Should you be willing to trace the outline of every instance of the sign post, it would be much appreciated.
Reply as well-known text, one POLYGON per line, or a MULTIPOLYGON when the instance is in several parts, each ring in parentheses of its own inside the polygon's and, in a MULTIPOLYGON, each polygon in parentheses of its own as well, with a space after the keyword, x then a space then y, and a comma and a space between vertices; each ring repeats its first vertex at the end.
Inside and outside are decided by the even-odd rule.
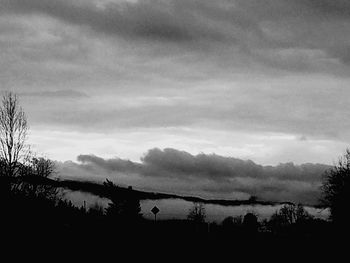
POLYGON ((157 218, 156 217, 158 212, 160 211, 158 207, 154 206, 151 210, 151 211, 154 215, 155 219, 154 218, 155 223, 157 218))

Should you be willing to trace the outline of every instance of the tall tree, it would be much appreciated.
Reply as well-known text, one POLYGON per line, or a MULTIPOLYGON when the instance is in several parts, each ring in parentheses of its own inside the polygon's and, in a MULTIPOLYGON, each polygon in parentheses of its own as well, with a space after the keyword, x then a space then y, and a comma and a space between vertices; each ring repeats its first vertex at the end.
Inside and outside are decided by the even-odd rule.
POLYGON ((346 225, 349 231, 349 215, 348 211, 350 196, 350 149, 347 149, 345 153, 339 160, 337 164, 331 169, 326 172, 325 175, 322 187, 323 193, 323 200, 324 204, 330 208, 331 215, 331 219, 338 225, 342 227, 346 225))
POLYGON ((2 103, 0 106, 0 160, 4 163, 5 171, 6 176, 16 176, 18 169, 18 165, 21 159, 25 158, 26 148, 26 140, 28 128, 27 119, 25 114, 21 107, 20 107, 17 95, 11 92, 7 92, 2 99, 2 103))

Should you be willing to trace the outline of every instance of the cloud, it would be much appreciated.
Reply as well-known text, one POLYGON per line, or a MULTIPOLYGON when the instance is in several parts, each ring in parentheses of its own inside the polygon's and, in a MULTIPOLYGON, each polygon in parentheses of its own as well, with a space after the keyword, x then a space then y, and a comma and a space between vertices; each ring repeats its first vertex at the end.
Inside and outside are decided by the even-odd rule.
POLYGON ((23 92, 18 94, 19 96, 24 97, 30 97, 49 98, 58 98, 56 99, 65 98, 69 98, 76 99, 81 98, 85 98, 89 97, 84 93, 79 91, 71 90, 58 90, 56 91, 49 91, 29 92, 23 92))
POLYGON ((283 1, 269 0, 262 3, 258 1, 222 1, 173 0, 151 0, 131 2, 127 1, 114 1, 98 2, 94 1, 40 0, 27 1, 23 0, 13 0, 3 1, 2 6, 3 11, 24 15, 45 15, 59 20, 63 22, 87 28, 98 34, 104 34, 121 37, 130 40, 172 43, 195 52, 205 51, 218 59, 226 59, 228 52, 221 53, 218 49, 229 49, 235 58, 250 64, 254 59, 254 64, 261 63, 276 69, 281 69, 296 71, 322 71, 326 68, 337 68, 338 63, 348 64, 348 56, 342 43, 348 39, 339 27, 350 23, 349 5, 340 0, 334 1, 283 1), (333 41, 328 34, 344 40, 339 43, 333 41))
POLYGON ((290 201, 316 204, 320 194, 319 189, 323 174, 330 166, 319 164, 309 164, 295 165, 291 162, 274 166, 264 166, 256 164, 249 160, 243 160, 231 157, 226 157, 214 154, 203 154, 193 155, 187 152, 169 148, 162 150, 156 148, 150 150, 145 154, 140 163, 118 158, 106 159, 92 155, 78 155, 78 163, 74 163, 75 167, 82 173, 92 171, 101 175, 94 177, 102 180, 106 177, 111 178, 117 182, 129 183, 138 181, 138 187, 154 189, 158 187, 157 191, 168 190, 167 184, 172 185, 172 191, 183 193, 230 198, 244 194, 248 196, 255 195, 262 199, 276 201, 290 201), (140 179, 133 181, 133 177, 140 179))
POLYGON ((310 0, 306 1, 308 5, 309 5, 322 15, 330 17, 342 17, 349 18, 350 16, 349 12, 348 11, 350 8, 350 4, 348 1, 340 0, 335 1, 329 0, 318 1, 316 0, 310 0))
POLYGON ((78 155, 78 161, 84 164, 93 165, 111 171, 115 171, 124 172, 128 171, 141 173, 146 176, 155 177, 175 177, 185 179, 197 178, 208 179, 212 181, 226 182, 235 178, 277 179, 283 181, 300 181, 319 182, 322 174, 330 166, 319 164, 307 164, 295 165, 292 163, 286 163, 275 166, 264 166, 256 164, 250 160, 243 160, 231 157, 226 157, 214 154, 203 154, 193 155, 187 152, 169 148, 163 150, 155 148, 148 151, 141 159, 141 164, 134 163, 128 160, 117 159, 105 159, 91 155, 78 155))
POLYGON ((135 145, 132 154, 154 147, 178 147, 195 152, 211 150, 217 152, 226 147, 225 153, 241 151, 239 156, 245 158, 265 157, 262 162, 273 163, 292 160, 299 163, 318 160, 329 163, 335 155, 349 143, 349 56, 350 30, 349 3, 341 0, 294 0, 231 0, 142 0, 138 1, 116 0, 0 0, 0 89, 18 92, 33 129, 45 133, 56 131, 60 135, 50 140, 51 145, 44 145, 38 135, 36 142, 42 145, 42 152, 60 152, 60 160, 69 152, 70 157, 93 147, 95 155, 103 156, 106 150, 91 139, 78 142, 83 150, 75 148, 79 139, 92 134, 100 140, 113 141, 119 134, 127 157, 131 156, 130 144, 135 145), (185 136, 176 134, 174 130, 192 130, 191 140, 185 140, 185 136), (79 134, 75 140, 64 146, 58 142, 69 140, 70 132, 79 134), (252 143, 251 137, 269 137, 272 133, 274 138, 252 143), (167 129, 167 144, 156 140, 167 129), (133 131, 135 135, 130 143, 125 143, 133 131), (208 148, 196 138, 207 141, 208 148), (307 138, 296 143, 293 138, 307 138), (265 149, 256 155, 255 148, 265 149), (240 137, 233 140, 229 133, 240 137), (137 137, 139 130, 145 135, 137 137), (222 134, 231 139, 221 139, 222 134))
POLYGON ((103 8, 99 7, 92 1, 69 1, 61 0, 53 2, 45 0, 43 1, 35 0, 30 3, 22 0, 16 0, 8 4, 8 8, 15 13, 43 13, 63 20, 64 21, 89 26, 94 30, 98 32, 103 32, 159 40, 179 41, 200 39, 221 40, 230 39, 224 31, 215 25, 215 22, 229 22, 236 25, 241 28, 247 29, 252 28, 253 22, 246 18, 241 14, 239 5, 232 5, 225 1, 219 1, 219 4, 214 4, 209 1, 183 0, 174 1, 162 0, 153 0, 139 1, 131 3, 127 1, 111 1, 104 4, 103 8))
MULTIPOLYGON (((121 35, 128 38, 136 37, 153 39, 163 41, 189 41, 194 38, 201 37, 214 38, 218 36, 214 31, 207 30, 205 27, 201 28, 200 24, 195 20, 189 19, 186 12, 184 12, 179 3, 163 1, 142 1, 134 3, 130 3, 126 1, 116 2, 107 2, 102 8, 91 1, 64 1, 60 0, 54 2, 45 0, 43 1, 35 0, 30 2, 19 0, 9 2, 5 7, 14 13, 29 14, 34 13, 45 14, 73 24, 85 25, 95 31, 104 33, 121 35)), ((182 4, 187 3, 181 0, 182 4)))
POLYGON ((134 173, 139 171, 140 169, 140 165, 132 162, 128 160, 123 160, 118 158, 106 160, 102 158, 92 155, 79 155, 77 158, 78 161, 89 166, 89 165, 94 166, 100 167, 109 172, 129 172, 134 173))

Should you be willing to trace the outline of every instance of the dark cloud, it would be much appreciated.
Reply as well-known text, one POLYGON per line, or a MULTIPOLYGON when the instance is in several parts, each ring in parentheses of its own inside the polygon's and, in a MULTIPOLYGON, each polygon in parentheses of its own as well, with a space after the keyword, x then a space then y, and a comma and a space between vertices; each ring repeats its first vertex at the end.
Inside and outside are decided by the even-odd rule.
POLYGON ((141 1, 136 3, 122 2, 111 2, 106 4, 103 8, 99 8, 96 4, 90 1, 72 1, 60 0, 56 1, 42 0, 35 0, 31 2, 20 0, 6 2, 4 6, 9 10, 16 13, 29 14, 45 14, 62 20, 65 22, 81 25, 85 25, 92 29, 101 33, 118 34, 127 37, 136 37, 153 39, 157 40, 180 41, 188 41, 194 38, 201 37, 215 39, 221 35, 214 31, 202 26, 193 16, 193 14, 185 12, 185 6, 181 6, 181 2, 186 5, 185 1, 174 2, 168 1, 141 1))
POLYGON ((238 177, 247 178, 267 179, 272 178, 280 180, 306 181, 319 182, 323 173, 330 166, 319 164, 308 164, 296 165, 292 163, 286 163, 275 166, 264 166, 256 164, 250 160, 243 160, 231 157, 226 157, 214 154, 203 154, 193 155, 187 152, 169 148, 163 150, 155 148, 148 151, 141 159, 142 163, 134 163, 128 160, 117 159, 111 159, 105 160, 99 157, 91 155, 82 155, 78 156, 78 161, 87 164, 92 164, 110 171, 114 171, 125 172, 129 171, 134 172, 140 172, 144 175, 154 177, 173 176, 186 179, 195 178, 203 178, 215 181, 228 181, 238 177))
MULTIPOLYGON (((330 166, 319 164, 308 164, 296 165, 292 163, 287 163, 274 166, 264 166, 256 164, 249 160, 243 160, 235 158, 221 156, 214 154, 203 154, 193 155, 187 152, 169 148, 162 150, 156 148, 148 151, 141 160, 141 163, 134 162, 117 158, 111 159, 105 159, 91 155, 81 155, 77 157, 80 164, 75 165, 83 171, 94 171, 100 174, 101 177, 108 177, 120 182, 120 174, 141 177, 149 187, 159 180, 166 183, 177 181, 172 191, 187 192, 183 190, 191 187, 194 193, 205 193, 228 197, 232 196, 236 193, 242 193, 248 195, 255 195, 266 200, 283 201, 289 201, 309 203, 317 203, 319 196, 319 189, 323 174, 330 166)), ((160 191, 167 188, 163 185, 158 185, 160 191)))
POLYGON ((151 0, 132 2, 123 1, 113 2, 108 2, 100 6, 93 1, 41 0, 14 0, 10 1, 2 1, 2 10, 19 14, 44 14, 58 19, 64 22, 88 28, 95 32, 124 37, 130 40, 145 40, 179 44, 196 52, 204 51, 212 53, 219 59, 225 58, 228 54, 220 54, 219 50, 224 48, 233 50, 234 59, 244 59, 245 63, 260 63, 275 68, 296 71, 323 71, 329 68, 337 68, 337 60, 348 66, 348 54, 344 52, 342 46, 347 40, 348 26, 350 22, 350 8, 348 3, 341 0, 330 1, 326 0, 320 1, 313 0, 301 1, 272 0, 264 1, 228 1, 166 0, 151 0), (332 39, 344 40, 338 42, 332 39))
POLYGON ((320 15, 328 16, 341 17, 350 18, 350 14, 349 12, 350 6, 350 2, 346 0, 335 0, 337 1, 331 0, 321 0, 323 1, 315 0, 307 0, 309 1, 304 1, 312 7, 316 9, 316 11, 320 13, 320 15))
POLYGON ((134 163, 128 160, 119 159, 119 158, 105 160, 105 159, 92 155, 79 155, 77 158, 78 161, 89 167, 90 165, 91 167, 96 166, 104 169, 108 172, 123 172, 132 173, 139 172, 141 167, 140 164, 134 163))

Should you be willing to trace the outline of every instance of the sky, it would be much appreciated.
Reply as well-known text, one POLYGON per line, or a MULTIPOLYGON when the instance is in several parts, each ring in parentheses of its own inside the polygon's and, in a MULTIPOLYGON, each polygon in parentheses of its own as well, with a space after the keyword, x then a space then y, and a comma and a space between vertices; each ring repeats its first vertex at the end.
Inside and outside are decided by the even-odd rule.
MULTIPOLYGON (((0 92, 12 91, 17 93, 28 118, 30 126, 29 142, 38 153, 59 162, 65 168, 83 169, 99 160, 116 162, 125 161, 139 166, 150 165, 146 157, 157 152, 163 161, 171 151, 181 160, 182 154, 195 161, 202 156, 230 163, 237 159, 265 167, 278 167, 282 163, 294 163, 297 170, 304 163, 319 163, 332 165, 350 143, 349 71, 350 67, 350 1, 341 0, 162 0, 0 0, 0 92)), ((132 171, 139 176, 149 169, 139 168, 132 171)), ((191 178, 197 170, 184 168, 191 178)), ((132 172, 128 169, 119 167, 116 171, 132 172)), ((172 164, 166 170, 173 175, 172 164)), ((107 171, 98 170, 106 176, 107 171)))

